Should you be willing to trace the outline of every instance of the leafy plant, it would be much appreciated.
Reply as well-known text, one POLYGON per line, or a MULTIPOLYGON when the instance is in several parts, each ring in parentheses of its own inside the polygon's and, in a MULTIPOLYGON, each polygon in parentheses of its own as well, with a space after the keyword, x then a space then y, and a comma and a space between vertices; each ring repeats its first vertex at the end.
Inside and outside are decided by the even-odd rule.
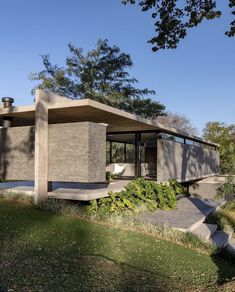
POLYGON ((173 188, 175 194, 185 194, 187 191, 185 187, 180 183, 174 179, 170 179, 172 180, 169 180, 169 184, 171 187, 172 188, 173 188))
POLYGON ((234 199, 235 192, 235 188, 234 177, 231 175, 229 175, 226 179, 225 183, 219 188, 217 193, 217 197, 221 198, 230 199, 228 200, 234 199))
POLYGON ((106 172, 106 179, 109 183, 113 181, 115 177, 115 175, 110 172, 106 172))
POLYGON ((175 188, 177 191, 181 190, 178 185, 178 189, 170 184, 156 183, 158 182, 150 181, 140 178, 131 182, 127 185, 123 191, 119 192, 111 192, 109 197, 99 199, 90 201, 90 204, 87 210, 89 214, 96 214, 105 215, 111 213, 116 213, 124 211, 134 211, 136 212, 139 208, 144 206, 148 210, 153 211, 157 209, 171 209, 175 208, 176 204, 176 196, 175 188))

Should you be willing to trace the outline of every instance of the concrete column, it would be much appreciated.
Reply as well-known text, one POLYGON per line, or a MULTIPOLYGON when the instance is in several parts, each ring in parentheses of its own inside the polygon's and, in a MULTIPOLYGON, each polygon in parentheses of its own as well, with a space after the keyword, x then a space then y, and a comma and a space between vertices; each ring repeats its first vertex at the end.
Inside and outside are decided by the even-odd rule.
POLYGON ((135 178, 141 177, 141 156, 140 152, 141 148, 140 150, 141 144, 141 134, 140 132, 136 132, 135 135, 135 178))
POLYGON ((48 181, 48 192, 51 192, 53 189, 53 182, 52 181, 48 181))
POLYGON ((48 111, 47 102, 49 98, 48 93, 41 90, 36 90, 35 109, 35 190, 35 199, 34 197, 35 205, 47 199, 48 191, 48 111))
POLYGON ((7 128, 11 127, 11 126, 13 119, 12 117, 8 116, 4 117, 3 118, 2 122, 2 126, 3 128, 7 128))
POLYGON ((157 181, 159 182, 163 182, 164 180, 164 175, 165 167, 163 159, 164 153, 164 149, 163 144, 161 139, 157 139, 157 181))

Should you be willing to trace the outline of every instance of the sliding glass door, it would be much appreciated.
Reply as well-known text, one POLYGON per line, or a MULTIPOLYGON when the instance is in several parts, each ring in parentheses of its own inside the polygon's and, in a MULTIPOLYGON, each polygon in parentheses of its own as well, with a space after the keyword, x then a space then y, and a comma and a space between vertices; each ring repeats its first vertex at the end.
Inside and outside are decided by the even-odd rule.
POLYGON ((131 132, 129 133, 109 133, 107 136, 107 149, 106 154, 107 166, 113 166, 114 164, 118 164, 123 167, 122 177, 127 177, 133 178, 140 177, 144 177, 152 179, 156 178, 156 170, 157 150, 156 146, 157 132, 131 132))

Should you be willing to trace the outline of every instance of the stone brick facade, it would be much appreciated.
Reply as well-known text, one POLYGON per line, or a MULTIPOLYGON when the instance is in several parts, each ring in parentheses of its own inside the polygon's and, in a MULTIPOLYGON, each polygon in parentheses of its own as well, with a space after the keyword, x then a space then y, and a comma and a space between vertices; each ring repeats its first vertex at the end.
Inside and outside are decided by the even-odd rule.
POLYGON ((49 162, 48 181, 83 182, 94 182, 105 181, 106 151, 106 126, 101 124, 97 124, 89 122, 83 122, 79 123, 53 124, 49 125, 49 162))
POLYGON ((35 134, 34 131, 34 127, 26 126, 22 127, 2 128, 0 130, 0 172, 1 178, 5 179, 22 180, 34 180, 34 138, 35 134))
MULTIPOLYGON (((48 135, 48 152, 49 156, 48 163, 48 181, 86 182, 96 182, 105 181, 106 151, 106 126, 102 124, 98 124, 89 122, 83 122, 79 123, 50 124, 48 135)), ((0 129, 0 167, 1 177, 5 179, 20 180, 34 180, 34 151, 35 131, 33 126, 26 126, 22 127, 15 127, 4 129, 0 129)))

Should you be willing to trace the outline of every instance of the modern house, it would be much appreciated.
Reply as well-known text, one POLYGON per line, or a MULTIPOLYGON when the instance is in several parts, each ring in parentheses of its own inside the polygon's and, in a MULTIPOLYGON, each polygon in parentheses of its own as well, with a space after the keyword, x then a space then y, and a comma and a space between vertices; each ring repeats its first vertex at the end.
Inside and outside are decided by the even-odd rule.
POLYGON ((0 174, 3 179, 18 180, 35 180, 35 202, 46 200, 51 181, 68 182, 93 183, 105 182, 107 172, 118 173, 119 179, 130 179, 138 177, 143 177, 160 181, 167 181, 173 178, 182 182, 194 180, 213 175, 218 174, 219 170, 219 145, 205 141, 200 138, 182 133, 157 123, 88 99, 78 100, 73 100, 40 90, 36 91, 35 105, 14 107, 10 98, 3 99, 3 105, 0 109, 0 120, 2 124, 0 131, 0 174))

